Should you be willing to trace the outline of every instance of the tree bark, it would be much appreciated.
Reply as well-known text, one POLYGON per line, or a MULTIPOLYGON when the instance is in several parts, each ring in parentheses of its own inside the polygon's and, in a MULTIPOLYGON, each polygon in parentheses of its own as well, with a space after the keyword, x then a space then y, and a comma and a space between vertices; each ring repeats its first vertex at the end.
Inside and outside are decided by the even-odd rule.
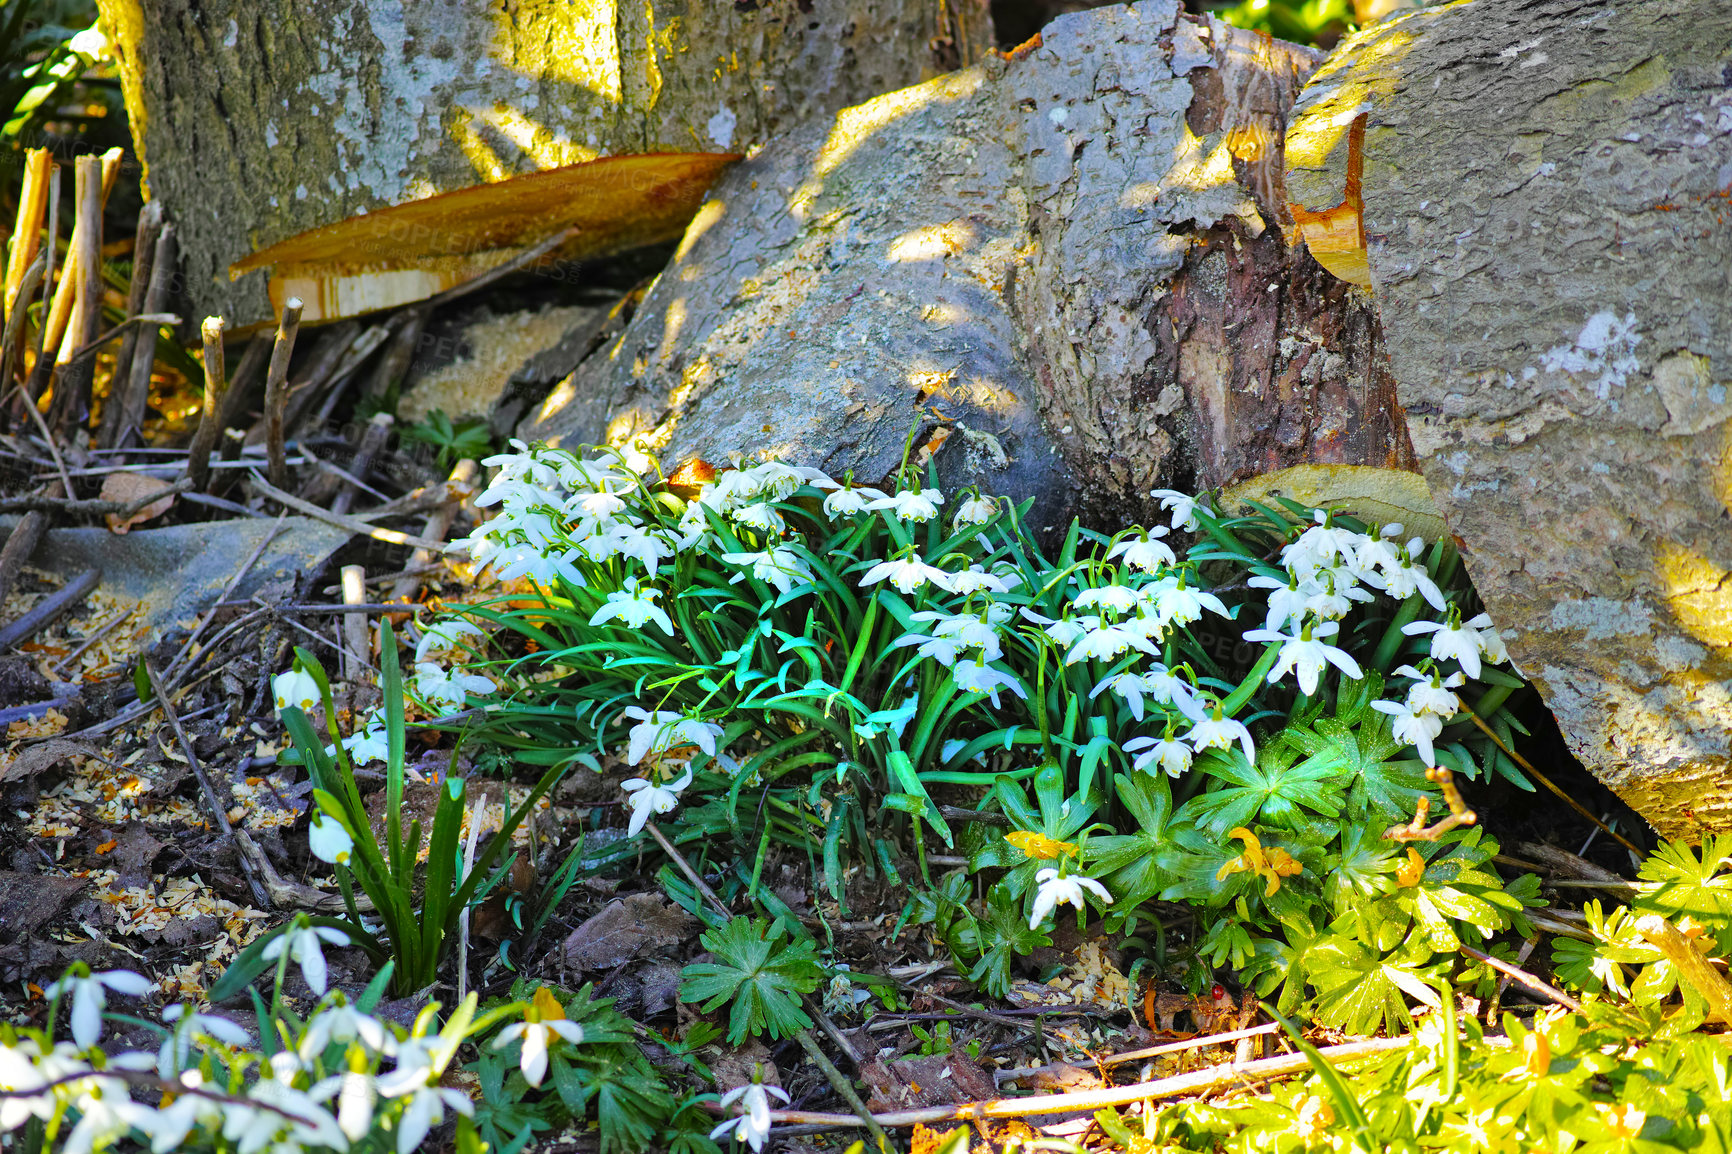
POLYGON ((162 200, 179 228, 190 316, 225 315, 235 328, 269 318, 260 273, 229 284, 227 266, 256 249, 352 215, 503 177, 613 155, 649 152, 742 151, 781 130, 972 60, 993 44, 986 0, 651 0, 637 4, 513 0, 485 5, 462 0, 337 0, 309 5, 282 0, 99 0, 119 53, 124 91, 150 198, 162 200))
POLYGON ((1180 13, 1177 3, 1156 1, 1061 16, 1027 49, 845 111, 834 122, 773 143, 723 177, 623 335, 587 359, 519 431, 526 437, 587 444, 644 435, 671 459, 765 449, 874 482, 897 468, 912 430, 918 444, 943 443, 937 464, 947 484, 1036 499, 1043 527, 1079 513, 1107 524, 1155 514, 1148 490, 1159 485, 1218 487, 1268 469, 1309 461, 1403 467, 1412 460, 1367 299, 1283 244, 1282 131, 1286 111, 1320 54, 1180 13))
POLYGON ((1578 757, 1667 837, 1732 827, 1732 299, 1732 7, 1686 0, 1640 0, 1600 7, 1559 0, 1478 0, 1400 17, 1350 37, 1305 89, 1288 136, 1289 188, 1308 235, 1347 276, 1359 270, 1374 289, 1398 392, 1432 493, 1464 546, 1468 568, 1514 659, 1539 688, 1578 757))

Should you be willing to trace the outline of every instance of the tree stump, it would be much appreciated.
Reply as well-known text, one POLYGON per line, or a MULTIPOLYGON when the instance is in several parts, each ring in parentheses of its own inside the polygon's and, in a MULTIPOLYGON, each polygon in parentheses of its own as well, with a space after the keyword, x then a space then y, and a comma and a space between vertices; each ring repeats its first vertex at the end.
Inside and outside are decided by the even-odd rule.
POLYGON ((1732 193, 1732 7, 1685 0, 1634 0, 1611 7, 1557 0, 1478 0, 1400 17, 1352 36, 1306 86, 1288 135, 1288 187, 1301 228, 1324 262, 1374 289, 1400 401, 1430 488, 1463 545, 1469 571, 1524 674, 1535 681, 1578 757, 1666 836, 1732 828, 1732 193))
POLYGON ((1399 467, 1412 463, 1367 298, 1284 244, 1281 145, 1286 110, 1321 54, 1181 13, 1174 0, 1152 0, 1061 16, 1023 50, 844 111, 833 122, 775 141, 722 177, 626 330, 563 381, 519 434, 574 445, 645 436, 671 461, 764 449, 874 483, 896 469, 909 442, 934 446, 944 482, 1038 500, 1039 526, 1062 525, 1073 512, 1110 524, 1155 513, 1148 491, 1163 484, 1217 486, 1306 460, 1399 467))
POLYGON ((260 274, 229 284, 228 266, 260 247, 371 210, 518 174, 607 156, 652 152, 740 152, 779 131, 973 60, 993 44, 986 0, 781 0, 760 3, 687 0, 605 3, 336 0, 308 5, 282 0, 99 0, 120 56, 123 88, 151 199, 161 199, 178 227, 191 316, 226 315, 233 329, 269 316, 260 274))

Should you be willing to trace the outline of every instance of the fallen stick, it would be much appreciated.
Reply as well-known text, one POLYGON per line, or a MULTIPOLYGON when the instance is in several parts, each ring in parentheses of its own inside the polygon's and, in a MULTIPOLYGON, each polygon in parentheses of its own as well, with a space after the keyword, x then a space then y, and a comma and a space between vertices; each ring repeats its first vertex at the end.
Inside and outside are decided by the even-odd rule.
POLYGON ((115 515, 126 517, 166 497, 186 492, 192 487, 192 481, 184 478, 167 489, 159 490, 129 502, 95 499, 72 499, 35 495, 0 498, 0 513, 18 512, 59 513, 70 515, 115 515))
MULTIPOLYGON (((111 388, 110 401, 117 406, 112 438, 106 443, 117 448, 127 448, 142 442, 141 430, 147 407, 150 381, 154 369, 157 333, 140 330, 134 344, 125 379, 117 375, 111 388)), ((171 296, 176 270, 176 227, 171 223, 164 223, 156 236, 150 262, 150 274, 141 309, 144 314, 162 314, 171 296)))
POLYGON ((229 598, 244 577, 282 531, 285 516, 279 516, 276 523, 255 548, 225 588, 214 606, 205 612, 169 665, 163 677, 172 685, 183 671, 183 662, 188 661, 195 645, 218 611, 216 607, 229 598))
POLYGON ((206 488, 211 474, 210 457, 220 435, 223 404, 227 389, 223 341, 224 322, 219 315, 205 318, 201 328, 203 355, 204 392, 201 418, 188 450, 187 475, 193 489, 202 490, 206 488))
MULTIPOLYGON (((235 829, 234 836, 241 855, 260 875, 272 907, 280 909, 303 909, 316 913, 338 916, 346 914, 346 907, 342 897, 307 885, 285 880, 277 871, 246 829, 235 829)), ((365 894, 356 894, 355 898, 357 913, 374 913, 375 908, 365 894)))
POLYGON ((17 300, 3 315, 4 319, 3 333, 0 333, 0 387, 11 381, 14 355, 20 342, 30 299, 39 285, 47 266, 47 254, 42 252, 23 273, 17 300))
POLYGON ((1113 1066, 1141 1060, 1169 1053, 1223 1044, 1279 1031, 1279 1023, 1267 1023, 1262 1025, 1211 1035, 1206 1035, 1180 1041, 1112 1055, 1098 1060, 1101 1066, 1113 1066))
POLYGON ((29 638, 50 624, 85 598, 100 583, 101 569, 87 569, 64 587, 47 597, 17 619, 0 629, 0 650, 6 650, 29 638))
MULTIPOLYGON (((156 242, 164 223, 163 201, 153 199, 140 212, 136 228, 125 313, 131 319, 145 313, 145 300, 152 277, 156 242)), ((131 380, 130 368, 142 336, 140 327, 124 329, 125 337, 117 354, 97 442, 103 447, 113 446, 121 428, 124 385, 131 380)))
MULTIPOLYGON (((385 448, 395 421, 390 414, 381 412, 371 418, 349 463, 349 472, 357 485, 364 485, 376 459, 385 448)), ((341 484, 329 506, 332 512, 341 516, 349 512, 358 490, 355 486, 341 484)))
POLYGON ((260 494, 285 506, 331 525, 390 544, 406 545, 441 551, 445 548, 444 543, 415 535, 375 527, 356 517, 336 514, 300 499, 255 476, 250 483, 260 494))
POLYGON ((1525 987, 1576 1013, 1581 1013, 1583 1008, 1580 1002, 1545 982, 1536 976, 1511 964, 1465 944, 1460 944, 1458 948, 1465 954, 1488 965, 1513 979, 1525 987))
MULTIPOLYGON (((904 1128, 919 1124, 1092 1111, 1146 1100, 1204 1094, 1232 1085, 1287 1076, 1310 1069, 1306 1054, 1287 1054, 1249 1062, 1230 1062, 1202 1070, 1130 1085, 1099 1090, 996 1099, 946 1106, 873 1114, 871 1119, 883 1128, 904 1128)), ((1376 1039, 1320 1048, 1319 1053, 1326 1059, 1344 1061, 1396 1051, 1410 1046, 1409 1037, 1376 1039)), ((771 1123, 813 1125, 841 1128, 862 1126, 862 1119, 848 1114, 787 1110, 771 1110, 771 1123)))
POLYGON ((61 697, 30 704, 0 709, 0 727, 4 727, 18 721, 35 720, 45 716, 49 709, 64 709, 79 701, 79 697, 61 697))
MULTIPOLYGON (((424 523, 422 535, 429 539, 444 541, 457 515, 460 500, 473 494, 479 466, 473 459, 465 458, 458 461, 443 486, 444 496, 424 523)), ((422 583, 419 578, 407 572, 392 585, 386 599, 392 601, 407 600, 415 594, 422 583)), ((438 551, 422 548, 413 553, 406 569, 411 572, 422 566, 430 566, 438 555, 438 551)))

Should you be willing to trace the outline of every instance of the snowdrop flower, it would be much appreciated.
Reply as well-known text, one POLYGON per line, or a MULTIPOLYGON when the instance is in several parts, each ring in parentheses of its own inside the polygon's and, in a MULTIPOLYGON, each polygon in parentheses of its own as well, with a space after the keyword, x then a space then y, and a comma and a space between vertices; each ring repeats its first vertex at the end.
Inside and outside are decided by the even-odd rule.
MULTIPOLYGON (((1417 591, 1438 612, 1446 611, 1447 603, 1441 590, 1432 578, 1427 567, 1422 564, 1417 564, 1409 557, 1402 557, 1396 563, 1384 567, 1381 571, 1381 587, 1391 597, 1397 600, 1405 600, 1417 591)), ((1410 543, 1410 551, 1424 544, 1420 538, 1414 538, 1410 543)))
POLYGON ((286 953, 291 961, 298 963, 307 986, 318 996, 323 996, 327 988, 327 967, 322 952, 322 942, 345 947, 350 941, 348 934, 334 928, 291 923, 291 926, 267 944, 261 956, 265 961, 276 961, 286 953))
POLYGON ((632 810, 627 836, 635 836, 640 833, 652 815, 672 812, 680 803, 680 793, 692 782, 693 772, 688 765, 681 777, 671 782, 657 784, 646 778, 633 778, 622 782, 622 788, 628 795, 628 804, 632 810))
MULTIPOLYGON (((149 1111, 137 1121, 138 1128, 151 1138, 151 1154, 165 1154, 182 1146, 196 1125, 214 1133, 220 1130, 224 1121, 223 1104, 197 1094, 179 1093, 171 1104, 154 1111, 149 1111)), ((184 1070, 175 1079, 184 1089, 200 1089, 203 1084, 203 1075, 198 1069, 184 1070)))
POLYGON ((474 1106, 469 1097, 460 1090, 450 1087, 422 1084, 410 1090, 410 1101, 399 1119, 396 1146, 397 1154, 411 1154, 419 1149, 433 1127, 444 1122, 445 1109, 449 1108, 466 1117, 473 1116, 474 1106))
POLYGON ((369 714, 365 726, 341 740, 353 764, 359 766, 374 761, 386 761, 389 756, 389 737, 382 710, 376 709, 369 714))
POLYGON ((821 470, 814 468, 788 465, 779 461, 771 460, 745 470, 758 491, 770 500, 779 501, 787 500, 805 483, 821 489, 837 489, 839 484, 821 470))
POLYGON ((1308 592, 1304 607, 1307 612, 1325 620, 1339 619, 1350 612, 1355 602, 1371 602, 1374 596, 1358 585, 1346 569, 1320 569, 1316 578, 1302 583, 1302 588, 1308 592))
POLYGON ((961 572, 949 575, 949 586, 952 592, 962 596, 981 591, 997 593, 1008 593, 1015 586, 1002 576, 984 571, 980 565, 976 564, 961 572))
POLYGON ((359 1142, 371 1131, 377 1092, 371 1075, 349 1069, 341 1075, 336 1118, 339 1128, 351 1142, 359 1142))
POLYGON ((288 707, 295 706, 310 712, 320 701, 321 695, 318 683, 312 674, 302 669, 297 662, 292 669, 276 676, 272 680, 273 697, 279 714, 288 707))
POLYGON ((1491 623, 1488 615, 1480 614, 1487 619, 1485 626, 1479 630, 1479 638, 1483 659, 1493 664, 1509 663, 1510 659, 1503 636, 1491 623))
MULTIPOLYGON (((777 589, 779 594, 786 595, 797 581, 802 584, 814 582, 814 577, 797 553, 787 547, 775 547, 763 552, 725 553, 721 559, 736 566, 749 566, 753 578, 768 583, 777 589)), ((730 580, 730 584, 745 580, 746 572, 737 572, 730 580)))
POLYGON ((346 1002, 328 1003, 318 1008, 308 1023, 297 1051, 302 1060, 309 1062, 321 1055, 333 1043, 344 1044, 356 1040, 375 1053, 390 1055, 395 1050, 395 1040, 381 1020, 360 1011, 346 1002))
POLYGON ((195 1012, 188 1013, 186 1004, 176 1004, 163 1009, 163 1021, 175 1024, 170 1036, 165 1038, 159 1049, 157 1071, 162 1078, 172 1078, 186 1065, 194 1034, 203 1035, 228 1045, 238 1047, 247 1045, 251 1040, 248 1031, 227 1018, 195 1012))
POLYGON ((607 595, 605 603, 590 617, 589 624, 595 626, 616 618, 625 622, 630 628, 641 629, 648 621, 654 621, 667 635, 672 636, 674 632, 673 624, 668 614, 655 603, 660 591, 649 587, 640 588, 636 576, 627 576, 623 583, 623 588, 607 595))
POLYGON ((1059 904, 1070 904, 1082 911, 1086 911, 1084 890, 1091 892, 1105 905, 1113 904, 1113 897, 1105 887, 1093 879, 1083 876, 1061 877, 1057 868, 1040 869, 1036 875, 1038 888, 1029 923, 1030 930, 1036 930, 1059 904))
POLYGON ((720 1100, 720 1106, 725 1109, 743 1101, 743 1113, 716 1126, 709 1134, 711 1141, 726 1135, 748 1144, 754 1152, 760 1152, 771 1128, 770 1107, 767 1095, 773 1093, 785 1103, 790 1101, 789 1095, 778 1086, 751 1083, 731 1090, 720 1100))
POLYGON ((1104 679, 1095 685, 1089 695, 1092 700, 1108 689, 1125 701, 1133 716, 1139 722, 1143 719, 1145 711, 1144 696, 1150 693, 1150 688, 1142 676, 1127 671, 1104 679))
POLYGON ((1301 583, 1295 574, 1285 581, 1270 575, 1254 575, 1246 580, 1247 587, 1269 590, 1264 628, 1268 630, 1282 630, 1291 622, 1301 621, 1306 611, 1306 604, 1315 589, 1311 582, 1301 583))
POLYGON ((1410 711, 1416 714, 1434 714, 1446 720, 1461 711, 1460 699, 1451 690, 1465 683, 1466 675, 1459 671, 1445 678, 1436 673, 1426 674, 1409 665, 1403 665, 1395 671, 1396 675, 1411 678, 1416 682, 1409 689, 1406 703, 1410 711))
POLYGON ((1375 572, 1398 566, 1401 560, 1398 548, 1389 538, 1400 534, 1402 526, 1398 523, 1384 526, 1376 536, 1365 534, 1360 535, 1355 546, 1344 554, 1343 561, 1357 579, 1370 583, 1375 572))
POLYGON ((900 491, 870 502, 866 508, 871 511, 886 510, 901 519, 916 522, 925 522, 937 516, 938 506, 943 504, 944 498, 938 489, 900 491))
POLYGON ((496 683, 484 676, 464 673, 460 669, 446 670, 434 663, 417 663, 416 668, 416 692, 430 703, 460 707, 464 705, 469 694, 487 694, 496 690, 496 683))
POLYGON ((1150 492, 1150 497, 1159 498, 1161 507, 1171 512, 1171 525, 1173 529, 1188 532, 1196 532, 1199 527, 1196 515, 1199 500, 1194 496, 1168 489, 1157 489, 1150 492))
POLYGON ((64 1154, 90 1154, 97 1146, 106 1147, 115 1142, 152 1112, 148 1107, 130 1101, 128 1084, 115 1077, 93 1077, 78 1084, 78 1089, 72 1093, 72 1107, 79 1113, 79 1120, 58 1148, 64 1154))
POLYGON ((497 560, 505 563, 497 572, 498 580, 508 582, 527 577, 533 584, 543 588, 556 589, 561 578, 574 587, 585 588, 588 582, 572 564, 582 556, 581 551, 575 547, 557 554, 546 553, 530 546, 514 546, 500 552, 497 560))
POLYGON ((650 753, 657 753, 693 743, 713 758, 717 752, 717 739, 725 733, 722 726, 673 711, 647 711, 640 707, 632 706, 624 709, 621 716, 640 721, 630 730, 627 763, 636 766, 650 753))
POLYGON ((862 588, 886 579, 904 595, 912 594, 918 588, 929 583, 949 592, 952 588, 950 575, 942 569, 925 564, 917 554, 910 552, 906 557, 882 561, 873 566, 858 583, 862 588))
MULTIPOLYGON (((1431 633, 1430 654, 1434 660, 1456 659, 1469 678, 1478 679, 1481 671, 1481 655, 1492 647, 1486 636, 1497 636, 1489 615, 1482 613, 1465 622, 1461 621, 1458 613, 1452 611, 1446 623, 1418 621, 1404 626, 1402 631, 1411 637, 1431 633)), ((1495 644, 1500 652, 1502 644, 1500 637, 1495 644)))
POLYGON ((918 646, 917 657, 934 659, 945 667, 952 667, 966 646, 958 637, 934 636, 908 632, 893 643, 893 647, 903 647, 918 646))
POLYGON ((786 522, 779 512, 764 501, 737 507, 728 515, 738 523, 765 533, 781 534, 786 528, 786 522))
POLYGON ((1066 665, 1089 659, 1105 660, 1117 657, 1132 647, 1155 657, 1157 650, 1147 638, 1132 630, 1121 626, 1103 626, 1088 632, 1073 644, 1065 657, 1066 665))
POLYGON ((340 822, 326 813, 319 813, 314 818, 309 829, 309 848, 313 855, 323 861, 334 864, 347 864, 354 847, 354 839, 340 822))
POLYGON ((1442 719, 1432 714, 1415 714, 1406 704, 1380 700, 1372 702, 1372 708, 1393 717, 1392 734, 1395 740, 1416 747, 1427 766, 1435 766, 1436 762, 1433 740, 1442 733, 1443 723, 1442 719))
POLYGON ((1128 612, 1142 602, 1136 590, 1117 585, 1108 585, 1103 587, 1082 589, 1072 599, 1072 606, 1077 610, 1103 608, 1118 613, 1128 612))
POLYGON ((934 636, 955 639, 965 648, 976 647, 981 649, 987 660, 997 660, 1002 654, 998 627, 1010 618, 1011 606, 993 602, 981 613, 949 614, 937 611, 922 611, 911 615, 912 622, 932 623, 934 636))
POLYGON ((451 617, 435 621, 426 628, 417 646, 415 658, 417 662, 429 661, 433 656, 454 652, 466 646, 469 638, 480 639, 487 636, 482 629, 468 620, 460 617, 451 617))
POLYGON ((82 977, 68 976, 58 980, 43 991, 49 999, 70 994, 72 1004, 70 1023, 73 1041, 79 1049, 87 1049, 95 1044, 101 1036, 103 1012, 106 1004, 106 992, 111 991, 129 997, 142 997, 156 988, 154 983, 135 972, 124 970, 111 970, 82 977))
POLYGON ((1163 704, 1171 705, 1194 722, 1204 718, 1204 712, 1197 698, 1195 688, 1176 673, 1157 662, 1152 669, 1143 675, 1143 681, 1154 700, 1163 704))
POLYGON ((1322 639, 1339 633, 1339 622, 1305 623, 1295 636, 1266 629, 1249 631, 1243 635, 1245 641, 1255 643, 1281 643, 1278 658, 1268 677, 1271 682, 1277 681, 1290 671, 1296 671, 1301 692, 1308 696, 1315 694, 1322 670, 1329 664, 1336 666, 1344 675, 1356 680, 1364 675, 1354 658, 1343 650, 1325 643, 1322 639))
POLYGON ((1157 539, 1168 535, 1169 531, 1165 526, 1157 526, 1143 535, 1127 538, 1117 543, 1107 554, 1107 560, 1122 558, 1126 565, 1150 574, 1157 573, 1162 566, 1170 566, 1176 563, 1176 557, 1169 545, 1157 539))
POLYGON ((1227 749, 1237 741, 1241 747, 1247 760, 1255 762, 1254 742, 1247 728, 1240 722, 1222 717, 1220 707, 1217 702, 1212 714, 1194 722, 1193 727, 1185 736, 1197 753, 1213 748, 1227 749))
POLYGON ((1158 739, 1147 736, 1137 737, 1125 743, 1122 748, 1125 753, 1135 755, 1133 766, 1135 770, 1153 773, 1152 765, 1161 769, 1173 778, 1177 778, 1190 768, 1193 758, 1193 750, 1183 742, 1173 739, 1170 734, 1158 739))
POLYGON ((521 1039, 520 1067, 529 1085, 539 1088, 547 1072, 549 1043, 556 1037, 573 1044, 584 1042, 584 1032, 580 1024, 567 1020, 559 1001, 544 987, 537 989, 524 1020, 510 1024, 500 1031, 493 1044, 493 1048, 499 1049, 521 1039))
POLYGON ((1159 622, 1186 626, 1200 619, 1204 608, 1225 619, 1232 616, 1222 601, 1214 594, 1188 586, 1182 571, 1178 577, 1167 577, 1143 588, 1142 592, 1151 600, 1159 622))
POLYGON ((868 510, 873 502, 885 499, 885 494, 876 489, 863 487, 845 487, 836 489, 827 496, 823 504, 823 511, 827 517, 850 516, 859 514, 868 510))
POLYGON ((626 501, 617 494, 604 489, 596 491, 574 494, 563 504, 563 510, 571 516, 603 521, 610 519, 626 508, 626 501))
POLYGON ((957 507, 953 523, 953 532, 972 526, 987 524, 998 514, 998 503, 994 498, 977 494, 961 500, 957 507))
POLYGON ((1090 617, 1083 620, 1072 619, 1054 620, 1025 607, 1020 611, 1022 618, 1042 627, 1043 632, 1056 644, 1067 649, 1094 629, 1099 627, 1099 617, 1090 617))
POLYGON ((1000 707, 999 689, 1008 689, 1021 698, 1027 700, 1027 693, 1017 678, 978 659, 957 662, 952 669, 952 678, 957 687, 963 691, 988 694, 995 709, 1000 707))

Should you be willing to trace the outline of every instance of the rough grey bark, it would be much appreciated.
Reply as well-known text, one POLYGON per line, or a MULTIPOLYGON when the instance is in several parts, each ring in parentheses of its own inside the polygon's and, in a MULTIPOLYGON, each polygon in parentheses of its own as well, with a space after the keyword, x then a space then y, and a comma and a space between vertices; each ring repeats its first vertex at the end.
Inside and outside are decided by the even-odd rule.
POLYGON ((1181 14, 1174 0, 1155 0, 1059 17, 1039 45, 844 111, 832 125, 777 141, 723 177, 625 331, 557 388, 521 435, 577 443, 647 436, 669 460, 763 449, 874 481, 895 469, 913 428, 950 433, 938 465, 947 481, 1040 500, 1044 514, 1149 515, 1148 489, 1169 482, 1215 485, 1304 460, 1399 466, 1411 460, 1366 300, 1281 243, 1281 124, 1316 54, 1181 14))
POLYGON ((612 154, 743 150, 786 128, 969 61, 993 44, 985 0, 793 0, 759 3, 676 0, 572 3, 536 0, 483 4, 462 0, 333 0, 312 4, 274 0, 99 0, 106 27, 115 35, 128 107, 151 198, 162 199, 179 229, 192 316, 223 312, 240 325, 268 315, 260 273, 229 285, 227 265, 259 248, 351 215, 506 176, 612 154))
MULTIPOLYGON (((1564 0, 1475 0, 1381 24, 1345 44, 1307 88, 1292 131, 1341 130, 1363 113, 1363 226, 1371 275, 1399 393, 1430 488, 1465 546, 1468 568, 1522 671, 1536 682, 1579 758, 1666 835, 1694 837, 1705 828, 1732 828, 1732 310, 1732 7, 1684 0, 1632 0, 1612 6, 1564 0)), ((1337 204, 1345 149, 1340 140, 1313 173, 1290 173, 1290 186, 1315 210, 1337 204)))

